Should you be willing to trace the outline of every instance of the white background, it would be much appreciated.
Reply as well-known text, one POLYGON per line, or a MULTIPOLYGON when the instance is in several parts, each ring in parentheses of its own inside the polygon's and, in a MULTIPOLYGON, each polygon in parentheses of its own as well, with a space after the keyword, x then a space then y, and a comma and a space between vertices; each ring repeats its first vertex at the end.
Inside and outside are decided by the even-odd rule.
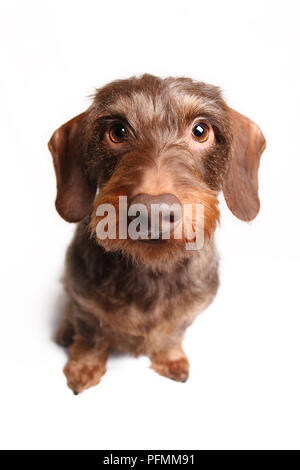
POLYGON ((1 1, 1 85, 0 89, 1 169, 1 229, 0 406, 1 448, 185 449, 236 448, 300 448, 299 305, 299 103, 299 1, 193 1, 189 0, 133 1, 10 1, 1 1), (263 155, 260 170, 261 212, 250 225, 235 219, 222 201, 222 223, 217 235, 221 261, 221 286, 215 301, 196 321, 186 334, 185 348, 191 362, 191 378, 185 385, 157 376, 149 367, 148 358, 114 357, 109 360, 107 372, 100 385, 75 397, 67 387, 62 371, 67 355, 50 340, 65 299, 60 281, 66 248, 74 229, 60 218, 54 209, 55 179, 47 143, 52 132, 65 121, 84 110, 89 104, 88 94, 110 80, 146 72, 164 76, 183 75, 222 86, 228 104, 250 117, 260 125, 267 139, 267 149, 263 155))

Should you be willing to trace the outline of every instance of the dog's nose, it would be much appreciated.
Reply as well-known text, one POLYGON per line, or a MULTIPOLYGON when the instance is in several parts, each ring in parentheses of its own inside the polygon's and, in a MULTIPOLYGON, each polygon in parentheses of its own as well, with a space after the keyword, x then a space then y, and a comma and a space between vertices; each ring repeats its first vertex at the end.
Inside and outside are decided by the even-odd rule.
POLYGON ((172 234, 176 226, 182 217, 181 203, 177 197, 170 193, 156 195, 152 195, 141 193, 133 197, 130 202, 128 220, 133 220, 137 217, 136 212, 137 210, 147 221, 149 237, 156 239, 165 237, 163 235, 168 233, 172 234), (143 209, 141 214, 138 208, 136 204, 142 205, 143 209))

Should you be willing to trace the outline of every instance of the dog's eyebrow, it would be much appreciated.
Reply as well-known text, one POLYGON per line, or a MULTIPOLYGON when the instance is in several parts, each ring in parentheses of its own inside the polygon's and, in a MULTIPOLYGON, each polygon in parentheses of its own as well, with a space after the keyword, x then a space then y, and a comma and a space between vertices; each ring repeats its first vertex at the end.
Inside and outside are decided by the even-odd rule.
POLYGON ((125 122, 129 124, 127 118, 123 115, 119 114, 115 114, 105 113, 106 114, 101 114, 97 116, 96 120, 99 121, 101 120, 110 122, 111 121, 117 121, 117 120, 125 122))
POLYGON ((209 108, 209 107, 202 104, 197 107, 192 108, 189 110, 187 110, 184 119, 188 122, 192 121, 197 118, 208 120, 214 120, 215 114, 216 116, 217 111, 209 108))
POLYGON ((125 125, 133 131, 134 131, 131 124, 125 116, 121 114, 114 114, 104 113, 100 115, 96 118, 97 123, 98 122, 103 122, 106 124, 111 124, 115 123, 120 122, 125 125))

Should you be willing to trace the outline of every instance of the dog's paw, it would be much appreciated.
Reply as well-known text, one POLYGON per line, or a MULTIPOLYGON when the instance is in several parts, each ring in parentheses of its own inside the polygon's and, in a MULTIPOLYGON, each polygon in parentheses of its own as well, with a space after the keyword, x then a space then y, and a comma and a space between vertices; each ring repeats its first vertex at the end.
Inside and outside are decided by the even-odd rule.
POLYGON ((152 362, 151 368, 161 375, 176 381, 181 382, 186 382, 189 376, 189 363, 187 357, 183 357, 176 360, 172 360, 160 362, 152 362))
POLYGON ((100 381, 106 370, 103 365, 94 363, 90 364, 85 363, 81 361, 70 360, 66 365, 64 369, 64 372, 67 378, 68 385, 73 392, 76 395, 93 386, 97 385, 100 381))

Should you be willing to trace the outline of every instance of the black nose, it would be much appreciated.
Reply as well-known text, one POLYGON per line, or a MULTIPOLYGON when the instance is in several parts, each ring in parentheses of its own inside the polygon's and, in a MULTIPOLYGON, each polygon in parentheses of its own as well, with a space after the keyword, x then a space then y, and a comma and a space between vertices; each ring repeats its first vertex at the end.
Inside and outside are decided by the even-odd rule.
MULTIPOLYGON (((142 204, 145 209, 143 212, 144 217, 146 217, 148 222, 148 230, 149 238, 156 239, 164 238, 163 234, 172 234, 176 226, 180 221, 182 217, 182 211, 180 201, 175 195, 168 193, 157 195, 152 195, 141 193, 132 198, 130 202, 129 212, 130 214, 130 208, 134 209, 132 206, 136 204, 142 204)), ((129 213, 128 218, 130 221, 135 219, 137 215, 130 215, 129 213)))

